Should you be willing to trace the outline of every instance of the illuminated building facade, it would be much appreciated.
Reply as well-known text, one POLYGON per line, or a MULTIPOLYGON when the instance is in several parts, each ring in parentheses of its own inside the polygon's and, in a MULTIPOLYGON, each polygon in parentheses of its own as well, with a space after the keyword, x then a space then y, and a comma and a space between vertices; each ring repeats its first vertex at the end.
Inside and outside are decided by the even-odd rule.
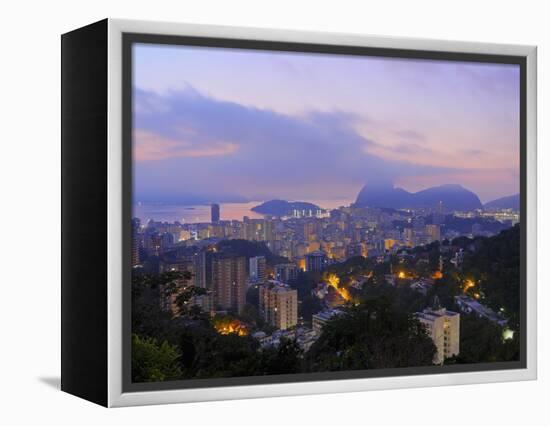
POLYGON ((427 332, 437 349, 434 359, 434 364, 443 364, 445 359, 459 354, 460 348, 460 314, 437 306, 432 308, 428 308, 423 311, 415 314, 419 321, 424 325, 427 332))
POLYGON ((425 231, 429 238, 430 242, 439 241, 441 238, 440 230, 440 226, 436 224, 429 224, 425 226, 425 231))
POLYGON ((388 251, 392 250, 392 249, 398 242, 394 239, 385 239, 384 242, 384 249, 388 251))
POLYGON ((414 244, 414 232, 412 228, 405 228, 403 231, 403 238, 405 241, 405 242, 407 245, 412 247, 414 244))
POLYGON ((246 257, 217 256, 212 259, 211 268, 212 266, 212 287, 214 298, 214 305, 224 310, 232 310, 241 313, 246 301, 247 280, 246 263, 246 257))
POLYGON ((259 307, 260 313, 267 322, 279 329, 284 330, 296 326, 297 322, 298 310, 297 290, 289 288, 289 286, 278 281, 271 280, 259 287, 259 307))

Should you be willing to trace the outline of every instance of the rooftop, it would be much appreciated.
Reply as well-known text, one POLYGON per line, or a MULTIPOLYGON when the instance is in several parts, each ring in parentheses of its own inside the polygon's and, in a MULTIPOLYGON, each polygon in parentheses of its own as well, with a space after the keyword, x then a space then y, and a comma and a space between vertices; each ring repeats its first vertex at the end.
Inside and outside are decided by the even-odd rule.
POLYGON ((433 320, 437 318, 444 317, 450 317, 454 316, 459 315, 459 313, 452 311, 450 311, 445 308, 441 308, 436 310, 432 308, 426 308, 421 312, 417 312, 416 315, 417 317, 422 318, 428 320, 433 320))
POLYGON ((483 305, 474 299, 468 296, 463 295, 459 296, 455 296, 455 299, 459 305, 462 304, 467 306, 474 311, 479 314, 489 319, 494 322, 507 322, 507 320, 499 314, 495 312, 490 308, 483 305))
POLYGON ((319 250, 315 250, 317 251, 313 251, 310 253, 306 254, 306 257, 322 257, 326 256, 325 253, 319 250))
POLYGON ((267 288, 271 291, 276 292, 285 292, 294 290, 289 285, 277 280, 268 280, 263 286, 267 288))
POLYGON ((342 314, 344 312, 338 309, 330 309, 328 310, 322 311, 318 313, 313 315, 313 316, 318 318, 322 320, 328 320, 332 318, 333 316, 342 314))

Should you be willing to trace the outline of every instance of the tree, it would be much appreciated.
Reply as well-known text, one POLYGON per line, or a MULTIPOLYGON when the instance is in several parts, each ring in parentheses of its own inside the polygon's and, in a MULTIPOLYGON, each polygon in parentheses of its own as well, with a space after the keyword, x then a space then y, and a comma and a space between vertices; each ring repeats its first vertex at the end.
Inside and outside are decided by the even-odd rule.
POLYGON ((378 298, 383 297, 392 301, 393 307, 396 310, 411 314, 422 310, 427 305, 428 301, 426 297, 421 293, 411 289, 408 282, 403 285, 392 286, 384 281, 373 283, 363 286, 362 295, 363 300, 375 300, 378 298))
POLYGON ((270 348, 262 350, 260 363, 263 374, 292 374, 301 372, 301 360, 302 352, 295 340, 286 339, 282 338, 277 348, 270 348))
POLYGON ((181 289, 176 291, 176 304, 178 308, 180 314, 188 314, 191 309, 188 305, 189 300, 195 296, 205 295, 207 293, 206 289, 195 286, 188 286, 184 285, 181 289))
POLYGON ((323 306, 320 301, 317 297, 309 294, 302 298, 299 304, 299 314, 305 321, 310 322, 312 321, 312 315, 317 313, 323 309, 323 306))
POLYGON ((259 345, 251 336, 240 336, 234 333, 223 335, 217 333, 204 327, 189 327, 183 335, 180 344, 183 354, 183 360, 189 360, 185 363, 186 371, 186 377, 193 378, 207 378, 247 376, 261 374, 260 361, 258 351, 259 345))
POLYGON ((308 272, 300 271, 297 276, 295 280, 293 280, 289 283, 291 287, 297 290, 298 295, 298 299, 302 299, 307 296, 311 294, 311 290, 315 287, 317 281, 316 280, 312 273, 308 272))
POLYGON ((306 355, 306 360, 310 371, 332 371, 362 369, 390 368, 431 365, 436 349, 433 343, 418 320, 411 315, 395 309, 387 298, 372 299, 353 307, 347 308, 344 314, 335 316, 325 324, 320 337, 313 345, 306 355))
POLYGON ((155 339, 146 337, 142 338, 134 333, 132 336, 132 382, 158 382, 170 380, 176 380, 181 378, 182 372, 178 364, 178 360, 180 355, 176 346, 170 344, 165 340, 159 345, 155 339))
POLYGON ((266 322, 259 312, 257 306, 247 303, 243 307, 241 314, 239 316, 241 320, 250 325, 252 329, 257 329, 267 331, 273 331, 271 327, 266 322))
POLYGON ((231 253, 240 256, 244 256, 248 258, 258 256, 264 256, 268 265, 273 266, 279 263, 284 263, 289 262, 287 258, 273 254, 264 241, 251 241, 240 239, 231 239, 229 240, 222 240, 217 245, 217 251, 225 253, 231 253))
POLYGON ((468 277, 476 283, 476 288, 471 290, 482 295, 480 302, 494 310, 503 312, 509 320, 509 325, 515 329, 519 329, 520 291, 520 266, 521 246, 520 242, 521 232, 519 224, 505 230, 492 237, 479 237, 472 239, 461 237, 453 240, 453 244, 465 248, 465 254, 462 269, 468 272, 468 277))
POLYGON ((132 332, 140 336, 154 338, 159 341, 168 340, 169 343, 175 344, 177 339, 178 330, 177 323, 173 321, 171 313, 162 310, 160 305, 161 289, 175 287, 175 282, 178 281, 182 282, 190 278, 189 274, 177 272, 167 272, 157 275, 134 273, 132 276, 132 332))
POLYGON ((511 340, 503 340, 503 329, 499 326, 483 318, 478 318, 473 315, 462 314, 460 321, 460 351, 459 355, 445 363, 473 363, 490 362, 511 361, 519 359, 519 334, 516 332, 511 340))

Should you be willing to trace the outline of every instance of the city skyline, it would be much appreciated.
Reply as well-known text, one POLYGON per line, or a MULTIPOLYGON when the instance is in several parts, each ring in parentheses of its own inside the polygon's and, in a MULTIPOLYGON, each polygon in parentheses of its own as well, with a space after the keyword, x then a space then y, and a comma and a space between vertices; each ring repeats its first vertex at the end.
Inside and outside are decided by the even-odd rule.
POLYGON ((441 366, 520 361, 521 348, 520 259, 521 217, 519 193, 519 70, 518 66, 386 58, 137 44, 133 47, 133 191, 131 271, 132 279, 132 382, 143 382, 278 375, 418 367, 435 368, 425 373, 440 372, 441 366))
POLYGON ((257 51, 232 49, 139 45, 134 45, 134 193, 136 201, 198 204, 212 202, 238 202, 278 198, 294 200, 339 199, 353 200, 363 185, 379 179, 390 180, 398 187, 413 191, 448 183, 460 184, 476 193, 483 202, 519 192, 519 70, 517 66, 436 61, 257 51))

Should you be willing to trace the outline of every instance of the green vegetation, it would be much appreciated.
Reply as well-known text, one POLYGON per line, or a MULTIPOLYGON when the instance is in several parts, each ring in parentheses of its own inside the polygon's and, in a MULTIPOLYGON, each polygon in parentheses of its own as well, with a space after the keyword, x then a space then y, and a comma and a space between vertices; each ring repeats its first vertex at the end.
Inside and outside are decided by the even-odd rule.
POLYGON ((389 368, 432 365, 432 361, 436 351, 434 344, 421 325, 414 317, 396 309, 387 298, 376 298, 346 310, 343 315, 337 316, 326 324, 320 337, 314 344, 307 354, 308 367, 310 371, 330 371, 381 368, 389 368))
POLYGON ((519 359, 519 338, 520 228, 517 224, 493 237, 478 237, 474 238, 460 237, 451 242, 447 241, 416 247, 408 251, 409 255, 401 257, 392 256, 389 262, 378 264, 371 259, 353 258, 343 263, 331 266, 329 271, 338 275, 344 285, 354 279, 366 278, 361 291, 351 291, 354 302, 367 302, 383 298, 391 301, 394 308, 397 312, 412 314, 432 305, 433 301, 437 297, 441 305, 450 310, 458 311, 454 297, 465 294, 477 298, 479 302, 495 311, 504 314, 509 321, 509 326, 514 332, 514 338, 503 341, 503 329, 490 321, 467 314, 461 314, 461 329, 460 356, 448 362, 453 363, 466 363, 511 361, 519 359), (441 255, 445 269, 441 277, 433 280, 433 284, 426 294, 410 289, 411 282, 422 277, 430 278, 438 269, 441 255), (451 255, 442 250, 441 246, 464 250, 464 262, 459 268, 455 268, 450 262, 451 255), (395 279, 395 285, 389 284, 384 276, 390 272, 389 263, 395 275, 403 270, 410 279, 395 279), (467 280, 474 284, 470 289, 465 286, 467 280))
POLYGON ((502 328, 488 320, 469 315, 461 315, 460 326, 461 337, 460 346, 460 354, 456 357, 445 362, 448 364, 513 361, 519 359, 519 333, 514 333, 514 338, 504 341, 502 328))
POLYGON ((507 225, 504 224, 494 219, 486 218, 462 218, 452 215, 447 215, 445 218, 445 226, 458 232, 463 234, 467 234, 471 232, 473 224, 477 224, 481 225, 482 229, 489 232, 496 233, 506 229, 507 225))
POLYGON ((491 238, 477 238, 472 241, 474 252, 466 256, 462 268, 475 281, 479 283, 479 291, 483 296, 483 303, 498 312, 502 308, 504 313, 510 320, 510 326, 517 329, 519 325, 520 291, 520 227, 516 225, 491 238))
POLYGON ((170 345, 167 341, 163 341, 160 345, 154 338, 141 338, 133 333, 132 338, 132 377, 135 382, 156 382, 168 380, 174 380, 181 377, 181 371, 178 360, 180 356, 177 347, 170 345))
POLYGON ((219 252, 228 253, 239 256, 244 256, 248 258, 256 256, 264 256, 268 265, 273 266, 280 263, 287 263, 288 259, 274 254, 270 251, 265 242, 261 241, 250 241, 242 239, 221 240, 217 245, 217 249, 219 252))
MULTIPOLYGON (((454 296, 465 294, 475 297, 483 304, 505 314, 514 333, 512 338, 504 339, 502 328, 487 320, 461 313, 460 355, 446 361, 447 364, 511 361, 519 359, 519 225, 492 237, 460 238, 415 248, 391 257, 385 262, 357 257, 331 266, 323 273, 301 273, 290 285, 298 291, 299 315, 308 323, 312 315, 322 309, 320 301, 310 293, 319 281, 336 279, 340 290, 350 297, 342 315, 337 315, 327 322, 321 335, 305 354, 294 341, 282 339, 278 347, 262 347, 250 334, 259 330, 269 333, 275 331, 258 313, 258 288, 252 287, 247 294, 247 304, 240 315, 211 317, 196 307, 188 308, 187 303, 192 296, 204 294, 204 290, 187 284, 192 276, 171 271, 159 275, 134 273, 132 281, 132 378, 136 382, 199 378, 229 377, 343 370, 389 368, 431 365, 436 348, 414 315, 431 304, 436 296, 443 307, 456 311, 454 296), (175 317, 161 309, 161 297, 176 290, 179 315, 175 317), (426 293, 410 289, 411 282, 421 278, 432 278, 432 285, 426 293), (456 267, 449 262, 457 249, 464 250, 463 264, 456 267), (439 270, 441 256, 443 274, 433 274, 439 270)), ((278 262, 263 243, 234 240, 220 243, 218 250, 235 252, 241 255, 265 255, 269 262, 278 262)))
POLYGON ((303 354, 295 341, 282 339, 278 347, 261 348, 258 342, 247 333, 239 333, 240 328, 229 322, 240 321, 251 331, 267 327, 259 319, 254 306, 248 305, 240 317, 211 317, 189 310, 174 318, 159 308, 160 287, 170 288, 169 281, 182 280, 182 274, 169 272, 159 276, 135 275, 133 282, 134 293, 133 308, 133 367, 132 372, 134 381, 157 381, 178 379, 228 377, 280 374, 345 369, 391 368, 412 365, 428 365, 433 356, 433 345, 413 317, 397 311, 386 298, 373 299, 346 310, 346 314, 328 323, 327 330, 308 353, 303 354))

